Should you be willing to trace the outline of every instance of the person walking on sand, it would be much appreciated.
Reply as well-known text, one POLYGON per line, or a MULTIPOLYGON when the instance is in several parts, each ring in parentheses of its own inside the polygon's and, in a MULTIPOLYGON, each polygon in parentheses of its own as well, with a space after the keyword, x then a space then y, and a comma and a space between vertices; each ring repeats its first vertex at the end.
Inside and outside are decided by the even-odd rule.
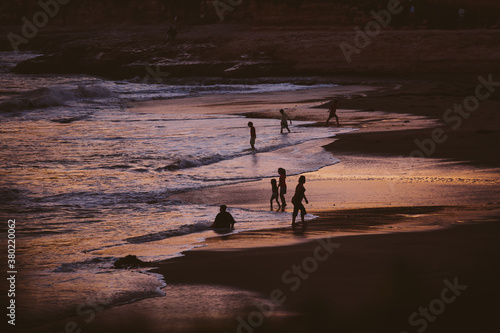
POLYGON ((278 192, 278 188, 277 184, 276 179, 271 179, 272 193, 272 195, 270 201, 270 209, 272 212, 273 208, 273 200, 276 200, 276 202, 278 206, 278 211, 280 208, 280 204, 278 198, 279 197, 278 192))
POLYGON ((307 212, 303 204, 302 205, 302 200, 303 198, 308 205, 308 201, 305 195, 305 193, 306 189, 305 189, 304 185, 306 181, 304 176, 300 176, 295 191, 295 193, 292 199, 292 204, 293 202, 294 208, 292 218, 292 226, 295 226, 296 217, 297 217, 299 210, 301 213, 301 220, 303 224, 304 222, 304 218, 307 212))
POLYGON ((255 150, 255 149, 256 131, 254 126, 252 122, 248 122, 248 127, 250 127, 250 141, 251 149, 255 150))
POLYGON ((326 112, 329 112, 329 116, 326 122, 326 124, 328 124, 331 118, 336 118, 337 126, 339 126, 339 118, 336 114, 337 109, 338 105, 338 99, 334 99, 328 111, 326 112))
POLYGON ((225 229, 234 228, 235 221, 233 217, 230 213, 226 211, 228 206, 224 205, 220 205, 220 211, 216 216, 214 223, 212 224, 210 228, 219 229, 225 229))
POLYGON ((283 134, 283 129, 286 129, 290 134, 290 130, 288 126, 288 120, 292 125, 292 122, 288 116, 283 109, 280 110, 281 116, 281 134, 283 134))
POLYGON ((286 170, 282 168, 277 169, 280 176, 279 177, 279 181, 278 186, 280 190, 281 208, 284 210, 287 205, 286 204, 285 199, 285 195, 287 190, 286 179, 286 170))

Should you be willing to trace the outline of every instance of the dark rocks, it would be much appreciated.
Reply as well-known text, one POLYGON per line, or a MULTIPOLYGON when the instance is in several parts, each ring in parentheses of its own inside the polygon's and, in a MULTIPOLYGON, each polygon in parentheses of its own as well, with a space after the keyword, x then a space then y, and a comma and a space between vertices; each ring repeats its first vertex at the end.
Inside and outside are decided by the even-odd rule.
POLYGON ((150 265, 149 264, 144 262, 137 258, 137 256, 133 255, 127 255, 126 257, 122 258, 119 259, 115 262, 113 267, 116 269, 130 269, 146 267, 150 267, 150 265))

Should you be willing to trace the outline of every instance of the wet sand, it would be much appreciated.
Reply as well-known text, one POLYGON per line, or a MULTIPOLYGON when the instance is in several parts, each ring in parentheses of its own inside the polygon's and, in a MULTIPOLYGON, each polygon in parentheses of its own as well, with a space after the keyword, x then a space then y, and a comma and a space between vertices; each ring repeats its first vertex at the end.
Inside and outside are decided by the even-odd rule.
MULTIPOLYGON (((500 293, 497 281, 500 277, 499 254, 500 218, 497 214, 479 216, 472 222, 446 229, 423 232, 411 232, 349 236, 302 242, 286 246, 270 246, 243 250, 239 249, 191 251, 183 257, 164 262, 157 271, 165 276, 169 286, 164 289, 168 296, 145 300, 99 312, 88 325, 84 320, 89 318, 73 318, 80 328, 94 332, 363 332, 414 332, 425 327, 425 332, 493 332, 496 325, 496 300, 500 293)), ((375 211, 365 217, 379 220, 388 217, 383 211, 375 211)), ((272 241, 280 232, 260 232, 259 238, 265 237, 272 241)), ((303 237, 298 229, 292 237, 303 237)), ((238 236, 238 241, 245 242, 248 237, 238 236)))
MULTIPOLYGON (((445 144, 453 148, 427 158, 410 159, 406 156, 414 149, 415 133, 424 134, 443 123, 437 120, 452 100, 460 100, 460 91, 439 98, 433 95, 433 107, 428 107, 429 91, 423 82, 420 91, 388 84, 376 91, 364 88, 341 93, 335 89, 311 92, 276 94, 268 99, 261 96, 231 96, 222 103, 213 97, 156 103, 155 113, 182 108, 204 112, 244 113, 250 117, 274 117, 280 107, 288 107, 293 119, 326 121, 326 99, 340 95, 345 99, 338 112, 342 126, 358 127, 359 131, 335 139, 318 142, 340 159, 341 163, 307 174, 308 212, 320 216, 304 228, 256 231, 208 239, 203 248, 188 252, 182 257, 160 263, 156 272, 163 275, 167 284, 166 297, 145 300, 99 312, 89 324, 82 317, 73 319, 82 328, 94 332, 304 332, 418 332, 451 332, 490 331, 496 327, 494 302, 500 294, 497 282, 500 276, 498 236, 500 231, 499 171, 493 141, 498 134, 499 99, 492 99, 453 134, 468 137, 466 146, 451 138, 445 144), (432 307, 427 314, 423 313, 420 307, 432 307), (413 107, 405 107, 409 95, 411 100, 413 107), (484 134, 468 135, 483 130, 484 134)), ((256 182, 212 188, 180 194, 176 198, 185 201, 268 210, 269 179, 256 182)), ((290 176, 288 182, 290 199, 298 176, 290 176)), ((141 104, 135 111, 147 112, 152 106, 141 104)), ((65 321, 50 326, 50 330, 64 327, 65 321)))

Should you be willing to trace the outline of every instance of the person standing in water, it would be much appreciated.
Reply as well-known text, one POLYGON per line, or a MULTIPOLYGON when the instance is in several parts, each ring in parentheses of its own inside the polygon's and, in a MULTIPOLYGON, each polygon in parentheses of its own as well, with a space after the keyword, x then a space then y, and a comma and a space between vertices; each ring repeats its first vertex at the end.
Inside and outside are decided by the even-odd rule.
POLYGON ((248 122, 248 127, 250 127, 250 144, 252 149, 256 149, 255 148, 256 132, 255 127, 254 127, 252 122, 248 122))
POLYGON ((286 179, 286 170, 282 168, 279 168, 278 170, 279 176, 279 181, 278 186, 280 190, 281 207, 284 211, 285 206, 286 208, 285 195, 287 190, 286 179))
POLYGON ((283 134, 283 129, 286 129, 290 134, 290 130, 288 126, 288 120, 292 125, 292 122, 288 116, 283 109, 280 110, 281 116, 281 134, 283 134))
POLYGON ((326 112, 329 112, 329 116, 326 122, 326 124, 328 124, 331 118, 336 118, 337 126, 339 126, 339 118, 336 114, 337 109, 338 105, 338 99, 334 99, 328 111, 326 112))
POLYGON ((295 191, 295 193, 292 199, 292 204, 293 202, 294 208, 292 218, 292 226, 295 226, 296 217, 297 217, 299 210, 301 214, 301 220, 303 224, 304 222, 304 218, 307 212, 303 204, 302 205, 302 200, 303 198, 308 205, 308 201, 305 195, 305 193, 306 189, 305 189, 304 185, 306 181, 304 176, 300 176, 295 191))
POLYGON ((278 188, 277 184, 276 179, 271 179, 272 191, 272 195, 270 201, 270 209, 272 212, 273 208, 273 200, 276 200, 276 202, 278 205, 278 211, 280 208, 280 204, 278 198, 279 197, 278 192, 278 188))

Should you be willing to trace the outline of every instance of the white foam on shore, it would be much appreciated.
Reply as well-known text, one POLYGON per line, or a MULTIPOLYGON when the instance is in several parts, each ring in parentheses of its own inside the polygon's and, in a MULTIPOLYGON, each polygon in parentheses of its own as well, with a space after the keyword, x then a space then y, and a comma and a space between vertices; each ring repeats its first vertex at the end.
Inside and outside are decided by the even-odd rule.
MULTIPOLYGON (((291 134, 280 134, 280 119, 253 119, 257 130, 257 152, 249 151, 249 136, 248 119, 243 116, 206 114, 203 109, 192 108, 192 112, 140 113, 121 107, 126 101, 135 100, 206 95, 216 92, 214 99, 225 102, 224 98, 228 92, 247 93, 269 91, 299 91, 305 94, 306 89, 315 87, 281 82, 246 85, 242 83, 204 85, 144 85, 140 83, 110 81, 83 75, 19 75, 8 73, 0 79, 10 83, 11 90, 0 90, 1 102, 20 101, 13 112, 0 113, 2 124, 2 147, 0 157, 2 175, 8 200, 2 208, 10 214, 15 211, 19 220, 23 222, 16 231, 19 238, 19 269, 25 273, 25 282, 18 291, 24 296, 18 311, 26 313, 26 321, 41 322, 71 316, 77 307, 93 296, 105 307, 156 295, 162 283, 155 277, 135 271, 117 271, 111 268, 114 260, 132 254, 145 261, 165 260, 200 245, 200 241, 219 234, 206 229, 218 212, 218 205, 200 205, 188 204, 168 199, 171 193, 227 184, 237 184, 277 176, 277 169, 284 166, 290 175, 314 170, 339 161, 320 147, 321 142, 341 132, 336 128, 303 127, 307 122, 293 121, 291 134)), ((229 208, 237 221, 236 232, 286 226, 290 224, 292 214, 229 208)))

